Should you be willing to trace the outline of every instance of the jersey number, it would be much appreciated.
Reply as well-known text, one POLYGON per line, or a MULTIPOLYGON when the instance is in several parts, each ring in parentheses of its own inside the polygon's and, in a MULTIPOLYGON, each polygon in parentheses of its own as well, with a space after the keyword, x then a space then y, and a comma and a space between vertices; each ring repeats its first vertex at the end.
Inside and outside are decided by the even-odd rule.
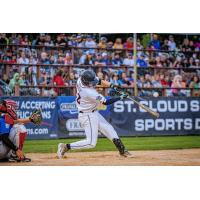
POLYGON ((77 95, 77 99, 76 99, 78 104, 80 104, 80 100, 81 98, 79 92, 77 95))

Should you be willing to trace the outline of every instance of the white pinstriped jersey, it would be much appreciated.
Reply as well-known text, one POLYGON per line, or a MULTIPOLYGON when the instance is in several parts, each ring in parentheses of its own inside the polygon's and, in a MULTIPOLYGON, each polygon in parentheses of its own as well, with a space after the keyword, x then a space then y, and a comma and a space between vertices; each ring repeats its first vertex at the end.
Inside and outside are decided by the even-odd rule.
POLYGON ((91 87, 84 86, 81 81, 80 77, 77 81, 76 87, 77 91, 76 98, 76 105, 79 111, 88 112, 92 112, 92 111, 97 109, 98 105, 106 101, 105 97, 97 92, 95 88, 91 87))

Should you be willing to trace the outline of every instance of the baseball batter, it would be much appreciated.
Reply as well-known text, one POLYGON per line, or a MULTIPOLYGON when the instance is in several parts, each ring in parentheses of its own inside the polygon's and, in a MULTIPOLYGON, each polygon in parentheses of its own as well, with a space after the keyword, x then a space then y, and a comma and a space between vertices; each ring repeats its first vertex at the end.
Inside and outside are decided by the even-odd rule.
POLYGON ((127 95, 123 93, 120 97, 111 98, 106 100, 105 97, 98 93, 95 88, 96 85, 102 85, 113 88, 115 88, 118 86, 113 85, 109 82, 102 80, 100 80, 92 70, 85 70, 81 76, 77 81, 76 90, 77 88, 77 93, 76 104, 79 112, 78 117, 80 124, 85 129, 86 139, 76 142, 68 144, 60 143, 58 145, 58 150, 57 152, 58 158, 63 158, 64 154, 69 150, 80 149, 85 149, 94 148, 96 145, 98 137, 98 131, 99 131, 112 141, 118 150, 121 156, 127 157, 131 157, 131 155, 125 148, 125 147, 114 129, 104 118, 97 110, 98 104, 108 105, 113 103, 119 100, 121 100, 127 97, 127 95))

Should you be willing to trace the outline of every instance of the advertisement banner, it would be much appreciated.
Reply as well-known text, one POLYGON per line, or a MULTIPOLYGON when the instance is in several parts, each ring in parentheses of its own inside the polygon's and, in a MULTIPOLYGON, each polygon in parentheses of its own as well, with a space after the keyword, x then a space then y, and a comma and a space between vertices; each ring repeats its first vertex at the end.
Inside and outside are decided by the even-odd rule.
POLYGON ((31 123, 29 123, 25 125, 27 129, 27 138, 30 139, 42 139, 57 138, 57 120, 58 122, 57 111, 56 106, 57 106, 56 102, 56 98, 40 97, 7 97, 9 98, 3 97, 5 98, 0 98, 0 100, 5 99, 11 99, 15 100, 18 104, 18 111, 17 113, 19 118, 26 118, 30 116, 32 112, 36 109, 41 109, 42 111, 43 121, 41 125, 37 126, 31 123))
MULTIPOLYGON (((200 134, 200 98, 194 98, 174 97, 172 98, 161 97, 157 98, 147 98, 139 102, 145 105, 160 113, 160 117, 156 118, 152 116, 141 108, 140 108, 130 100, 119 101, 109 106, 99 106, 98 109, 103 116, 116 130, 119 136, 143 136, 160 135, 158 136, 167 135, 187 135, 200 134)), ((27 124, 28 136, 29 139, 45 139, 56 138, 79 137, 84 135, 84 131, 78 120, 78 111, 76 105, 76 101, 74 96, 60 96, 55 98, 41 97, 12 97, 19 105, 18 117, 23 118, 29 117, 33 110, 40 108, 42 109, 43 121, 41 126, 36 126, 31 123, 27 124)))
POLYGON ((200 134, 200 98, 183 98, 185 97, 171 98, 161 97, 159 98, 149 98, 139 102, 160 113, 160 117, 156 118, 152 116, 141 108, 140 108, 131 101, 130 100, 120 101, 116 102, 112 107, 110 115, 111 123, 119 134, 119 135, 124 136, 139 136, 162 135, 177 135, 200 134))
MULTIPOLYGON (((147 98, 139 102, 143 104, 160 113, 160 117, 156 118, 152 116, 144 110, 140 108, 130 100, 119 101, 110 106, 102 106, 99 111, 112 125, 120 136, 132 136, 171 135, 177 135, 200 134, 200 98, 180 98, 182 97, 175 98, 171 98, 162 97, 158 98, 147 98)), ((58 97, 58 102, 59 132, 59 137, 79 136, 83 135, 83 129, 81 128, 77 118, 78 118, 78 113, 75 101, 75 97, 58 97)))

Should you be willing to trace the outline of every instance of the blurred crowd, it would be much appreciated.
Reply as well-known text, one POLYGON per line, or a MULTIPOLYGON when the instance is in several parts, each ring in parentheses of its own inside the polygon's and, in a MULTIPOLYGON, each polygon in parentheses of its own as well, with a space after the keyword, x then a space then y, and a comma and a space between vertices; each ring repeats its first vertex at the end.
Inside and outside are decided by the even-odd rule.
MULTIPOLYGON (((134 71, 133 50, 134 46, 133 39, 128 34, 111 36, 106 34, 16 34, 6 34, 2 33, 0 37, 0 78, 1 84, 7 84, 10 91, 14 94, 14 89, 16 85, 25 86, 35 86, 33 90, 29 90, 30 95, 39 95, 39 90, 36 86, 50 86, 45 91, 44 95, 48 96, 51 95, 55 96, 65 94, 70 94, 69 90, 54 88, 49 88, 52 86, 74 86, 83 69, 92 67, 96 72, 98 77, 108 80, 117 85, 128 87, 134 87, 134 71)), ((200 74, 200 69, 194 69, 200 67, 200 35, 189 39, 183 36, 175 40, 175 35, 142 34, 138 36, 136 45, 137 49, 136 64, 138 67, 138 80, 137 82, 140 96, 159 96, 163 95, 168 96, 200 96, 199 88, 200 86, 199 80, 200 74), (159 52, 150 50, 161 50, 159 52), (186 89, 191 87, 193 90, 186 89), (168 88, 163 91, 162 88, 168 88), (174 69, 166 69, 172 67, 174 69)), ((128 89, 132 92, 134 89, 128 89)))

